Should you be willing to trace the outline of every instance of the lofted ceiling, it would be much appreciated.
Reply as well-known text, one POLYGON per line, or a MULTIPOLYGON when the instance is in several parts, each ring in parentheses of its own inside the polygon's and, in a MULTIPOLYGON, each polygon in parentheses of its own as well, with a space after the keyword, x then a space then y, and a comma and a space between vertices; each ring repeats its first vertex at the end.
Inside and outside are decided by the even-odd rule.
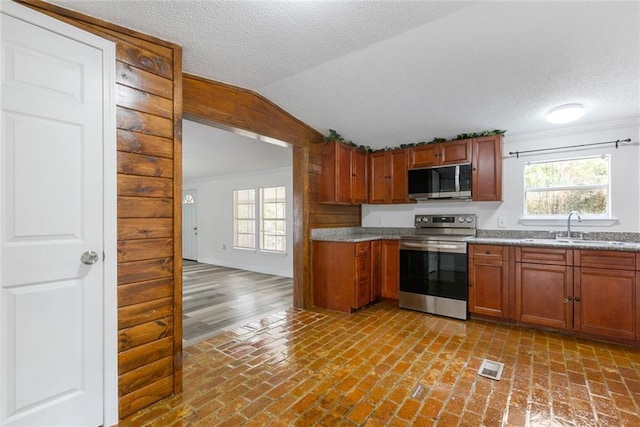
POLYGON ((558 104, 584 103, 587 114, 572 126, 640 118, 640 2, 636 1, 471 1, 221 1, 207 0, 97 1, 49 0, 49 2, 183 45, 184 71, 254 90, 324 134, 332 128, 354 143, 379 148, 452 137, 460 133, 497 129, 507 130, 507 136, 558 128, 543 120, 547 112, 558 104))

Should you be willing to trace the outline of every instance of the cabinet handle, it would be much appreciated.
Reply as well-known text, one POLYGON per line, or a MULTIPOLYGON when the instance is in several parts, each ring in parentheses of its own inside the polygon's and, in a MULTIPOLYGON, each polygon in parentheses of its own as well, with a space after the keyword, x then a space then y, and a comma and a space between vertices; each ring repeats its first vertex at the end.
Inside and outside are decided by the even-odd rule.
POLYGON ((580 302, 580 297, 576 297, 575 296, 574 301, 579 302, 580 302))
POLYGON ((485 250, 485 254, 490 254, 490 250, 485 250))
POLYGON ((567 296, 569 297, 565 297, 563 300, 563 304, 564 302, 565 304, 572 300, 573 298, 571 296, 567 296))

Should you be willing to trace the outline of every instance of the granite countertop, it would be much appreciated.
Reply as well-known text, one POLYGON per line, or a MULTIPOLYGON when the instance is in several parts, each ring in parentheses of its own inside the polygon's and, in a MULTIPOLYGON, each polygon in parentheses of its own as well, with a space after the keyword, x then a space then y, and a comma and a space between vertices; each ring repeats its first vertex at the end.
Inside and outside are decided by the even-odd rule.
POLYGON ((379 227, 350 227, 348 228, 340 228, 312 229, 311 234, 312 240, 317 241, 351 242, 355 243, 364 241, 379 240, 398 240, 403 236, 414 235, 415 231, 413 227, 401 228, 379 227))
MULTIPOLYGON (((477 236, 467 239, 468 243, 475 244, 488 244, 512 246, 530 246, 573 249, 590 249, 635 252, 640 252, 640 233, 616 232, 593 232, 583 233, 582 239, 554 239, 554 232, 513 230, 477 230, 477 236)), ((397 240, 404 236, 415 235, 415 229, 411 227, 401 228, 379 227, 351 227, 343 228, 313 229, 311 235, 313 241, 350 242, 354 243, 375 240, 397 240)))

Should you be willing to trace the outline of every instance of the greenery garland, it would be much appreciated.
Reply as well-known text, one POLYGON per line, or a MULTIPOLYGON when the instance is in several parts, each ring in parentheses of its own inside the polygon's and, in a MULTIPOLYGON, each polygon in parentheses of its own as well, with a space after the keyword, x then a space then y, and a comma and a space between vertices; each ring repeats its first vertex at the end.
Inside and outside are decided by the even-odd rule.
MULTIPOLYGON (((444 138, 436 137, 431 141, 423 141, 415 143, 408 143, 402 144, 398 147, 386 147, 374 150, 370 146, 358 145, 349 140, 345 140, 337 131, 329 128, 329 134, 323 137, 323 141, 326 142, 334 141, 343 143, 366 152, 391 151, 399 148, 403 149, 432 143, 448 142, 444 138)), ((496 129, 495 130, 478 132, 464 133, 459 134, 454 138, 448 141, 453 141, 472 138, 497 135, 503 135, 508 131, 496 129)))

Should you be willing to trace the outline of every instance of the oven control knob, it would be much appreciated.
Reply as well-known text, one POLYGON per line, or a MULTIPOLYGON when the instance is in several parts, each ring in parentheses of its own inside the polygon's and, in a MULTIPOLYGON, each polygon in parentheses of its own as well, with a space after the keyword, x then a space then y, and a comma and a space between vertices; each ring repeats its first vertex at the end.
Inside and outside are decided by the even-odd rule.
POLYGON ((469 216, 466 218, 466 222, 469 223, 473 222, 473 217, 469 216))
POLYGON ((465 218, 463 217, 459 217, 458 220, 459 223, 463 223, 465 220, 465 218))

